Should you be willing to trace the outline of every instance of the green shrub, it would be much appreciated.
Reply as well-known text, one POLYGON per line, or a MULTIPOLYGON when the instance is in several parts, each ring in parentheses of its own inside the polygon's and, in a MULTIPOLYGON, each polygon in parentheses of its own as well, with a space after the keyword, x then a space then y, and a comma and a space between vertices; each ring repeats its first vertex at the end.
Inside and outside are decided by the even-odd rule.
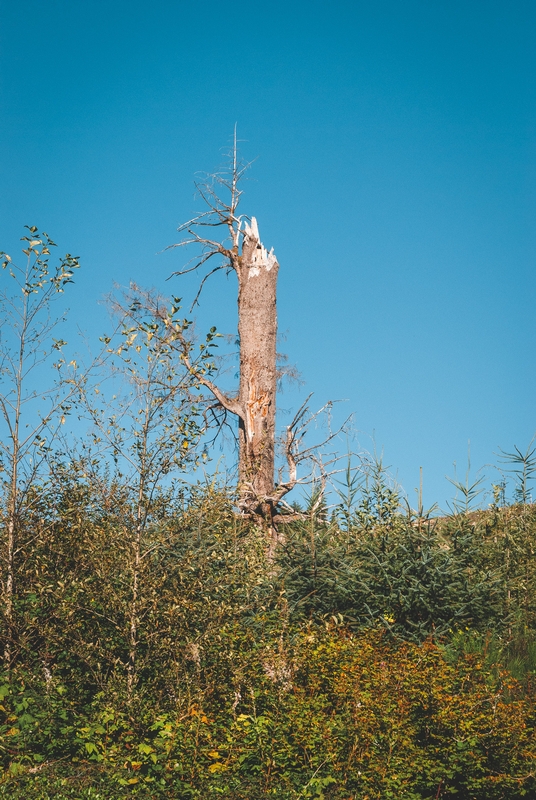
MULTIPOLYGON (((92 797, 133 797, 199 798, 225 796, 240 799, 277 797, 281 800, 304 798, 413 799, 456 796, 476 800, 525 797, 536 791, 536 748, 533 701, 507 673, 491 674, 477 657, 463 655, 454 663, 448 661, 439 647, 431 643, 395 645, 386 635, 376 631, 354 634, 336 625, 288 630, 274 640, 261 642, 237 629, 234 636, 242 643, 233 666, 233 693, 228 686, 225 701, 208 691, 202 701, 166 711, 152 708, 148 700, 136 719, 105 697, 96 698, 91 716, 55 730, 55 752, 31 761, 40 737, 18 739, 2 728, 2 743, 15 757, 3 781, 8 796, 43 797, 47 779, 60 796, 92 797), (28 764, 39 770, 29 775, 28 764)), ((5 695, 12 708, 20 708, 20 696, 5 695)), ((27 731, 29 723, 18 717, 9 723, 27 731)), ((33 717, 39 720, 44 712, 39 707, 33 717)))

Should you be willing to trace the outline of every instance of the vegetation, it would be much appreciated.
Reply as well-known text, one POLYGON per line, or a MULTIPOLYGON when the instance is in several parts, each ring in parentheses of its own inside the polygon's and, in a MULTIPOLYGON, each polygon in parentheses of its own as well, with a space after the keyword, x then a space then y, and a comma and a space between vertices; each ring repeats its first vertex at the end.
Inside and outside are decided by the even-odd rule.
MULTIPOLYGON (((349 463, 334 506, 328 507, 322 487, 313 487, 307 507, 296 508, 275 551, 263 525, 237 511, 241 498, 215 478, 186 482, 179 478, 203 461, 209 410, 201 390, 214 372, 215 330, 197 347, 178 305, 136 288, 114 301, 116 332, 103 337, 100 357, 85 371, 62 356, 68 343, 51 337, 51 303, 72 277, 78 262, 70 256, 49 267, 51 239, 31 228, 24 251, 37 279, 14 283, 13 305, 24 325, 13 326, 3 340, 1 400, 4 420, 0 530, 2 592, 0 700, 0 798, 83 798, 97 800, 124 798, 252 798, 359 800, 457 798, 485 800, 536 796, 535 680, 536 672, 536 510, 529 491, 536 468, 533 446, 502 455, 516 482, 511 506, 505 502, 506 483, 496 487, 495 502, 488 510, 471 511, 476 485, 460 484, 462 499, 448 518, 403 509, 396 489, 389 482, 380 459, 349 463), (36 347, 25 350, 32 329, 41 353, 53 355, 51 390, 38 395, 18 365, 26 355, 45 386, 46 362, 35 362, 36 347), (65 437, 70 413, 78 437, 65 437)), ((6 256, 4 275, 15 282, 19 274, 6 256)))
POLYGON ((129 500, 121 487, 110 483, 108 496, 69 470, 55 486, 44 487, 31 527, 33 539, 17 581, 17 663, 2 677, 1 753, 5 771, 0 797, 328 797, 339 798, 524 797, 534 792, 534 651, 529 644, 534 630, 534 508, 515 507, 481 514, 478 520, 448 520, 441 532, 431 525, 423 532, 395 518, 391 528, 343 532, 333 523, 296 525, 276 569, 266 560, 264 535, 237 521, 230 496, 210 485, 155 500, 149 534, 153 546, 139 586, 136 684, 132 687, 130 663, 131 556, 124 529, 129 500), (474 559, 468 560, 457 552, 467 546, 474 559), (515 538, 515 551, 505 552, 515 538))

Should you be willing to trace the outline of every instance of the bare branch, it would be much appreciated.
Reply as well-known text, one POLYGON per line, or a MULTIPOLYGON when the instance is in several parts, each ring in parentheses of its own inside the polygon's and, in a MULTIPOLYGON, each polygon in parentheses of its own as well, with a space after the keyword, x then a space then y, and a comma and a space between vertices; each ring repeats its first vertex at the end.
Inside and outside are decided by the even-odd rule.
MULTIPOLYGON (((309 459, 313 460, 318 464, 323 464, 315 455, 330 442, 344 431, 351 417, 351 414, 336 431, 330 431, 327 437, 321 442, 306 448, 302 449, 301 444, 305 435, 311 424, 315 420, 321 415, 332 408, 332 400, 327 403, 314 414, 310 414, 308 405, 312 392, 299 409, 291 423, 287 426, 284 451, 288 470, 288 480, 279 483, 271 497, 266 499, 275 504, 280 503, 283 497, 287 494, 299 483, 306 482, 303 480, 299 480, 297 474, 298 465, 302 462, 309 459)), ((320 474, 325 475, 324 464, 320 474)), ((333 463, 336 459, 327 463, 333 463)))
POLYGON ((243 419, 244 413, 241 405, 238 399, 229 398, 211 381, 198 371, 192 364, 189 358, 187 345, 184 341, 181 357, 186 367, 199 383, 208 388, 221 406, 231 413, 243 419))
POLYGON ((203 278, 199 286, 198 290, 190 308, 190 313, 198 303, 199 298, 202 292, 204 285, 211 275, 220 270, 225 268, 229 269, 229 266, 225 264, 221 264, 206 274, 203 278))

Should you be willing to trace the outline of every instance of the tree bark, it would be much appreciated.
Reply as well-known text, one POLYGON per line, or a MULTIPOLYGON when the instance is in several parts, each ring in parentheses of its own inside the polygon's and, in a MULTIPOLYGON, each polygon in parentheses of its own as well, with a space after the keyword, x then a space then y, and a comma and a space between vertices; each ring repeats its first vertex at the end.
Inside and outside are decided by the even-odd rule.
POLYGON ((276 304, 276 288, 279 265, 273 251, 267 252, 260 240, 256 219, 252 217, 251 226, 246 223, 243 235, 241 256, 238 260, 237 268, 239 285, 238 298, 238 324, 240 344, 240 370, 239 401, 241 413, 239 417, 239 489, 244 507, 266 516, 271 504, 268 500, 274 493, 276 392, 277 386, 276 359, 277 321, 276 304))

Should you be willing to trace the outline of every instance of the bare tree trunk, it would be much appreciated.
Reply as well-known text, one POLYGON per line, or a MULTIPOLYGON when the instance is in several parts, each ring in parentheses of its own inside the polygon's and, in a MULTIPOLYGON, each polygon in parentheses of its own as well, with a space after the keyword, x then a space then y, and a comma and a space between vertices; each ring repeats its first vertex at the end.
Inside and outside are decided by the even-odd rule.
POLYGON ((131 588, 132 594, 129 618, 129 655, 127 685, 127 695, 130 702, 137 680, 139 604, 141 585, 142 538, 147 520, 147 511, 145 500, 146 481, 148 477, 148 446, 150 409, 146 404, 145 413, 145 418, 142 429, 136 507, 136 520, 135 535, 131 543, 132 549, 132 583, 131 588))
POLYGON ((192 375, 211 392, 224 414, 230 413, 238 418, 239 438, 239 507, 243 513, 268 523, 273 545, 277 536, 275 527, 282 499, 297 484, 297 466, 312 449, 300 452, 308 411, 305 403, 286 430, 285 450, 288 474, 287 480, 275 486, 275 423, 277 383, 276 342, 277 333, 276 292, 279 265, 273 251, 268 252, 260 240, 256 219, 252 217, 249 225, 237 211, 241 194, 239 183, 247 167, 238 163, 235 131, 229 171, 208 176, 208 181, 195 185, 208 208, 179 227, 178 231, 189 235, 173 247, 198 246, 201 250, 199 257, 193 259, 193 264, 172 274, 183 275, 203 267, 215 256, 222 261, 212 269, 205 271, 192 307, 196 305, 206 281, 219 270, 234 271, 238 279, 238 325, 240 353, 240 375, 238 396, 228 396, 201 370, 196 369, 190 357, 192 344, 183 337, 179 337, 182 359, 192 375), (221 226, 227 228, 228 236, 224 242, 206 235, 221 226), (218 195, 218 185, 230 199, 226 200, 218 195))
POLYGON ((10 670, 13 655, 12 650, 14 634, 13 608, 15 571, 15 550, 17 533, 19 490, 20 442, 20 427, 25 354, 28 323, 28 298, 26 294, 23 301, 22 314, 22 320, 16 376, 16 398, 14 406, 14 419, 11 431, 12 442, 10 488, 9 492, 6 559, 4 609, 5 632, 4 665, 6 670, 10 670))
POLYGON ((242 253, 237 265, 239 285, 238 298, 238 323, 240 343, 240 381, 238 398, 241 412, 239 419, 239 490, 244 504, 263 512, 263 516, 270 516, 267 499, 274 494, 276 383, 276 339, 277 335, 276 286, 279 266, 273 252, 267 252, 260 241, 256 220, 252 217, 251 226, 247 225, 243 236, 242 253))
POLYGON ((141 530, 142 526, 140 518, 138 520, 136 530, 136 535, 132 544, 133 554, 132 577, 132 584, 131 588, 132 594, 129 617, 129 655, 127 685, 127 694, 130 701, 136 681, 137 665, 138 633, 138 602, 141 553, 141 530))
POLYGON ((13 617, 14 572, 15 529, 15 512, 10 510, 7 529, 6 556, 6 573, 4 595, 4 621, 5 627, 4 666, 6 670, 10 669, 12 657, 13 617))

